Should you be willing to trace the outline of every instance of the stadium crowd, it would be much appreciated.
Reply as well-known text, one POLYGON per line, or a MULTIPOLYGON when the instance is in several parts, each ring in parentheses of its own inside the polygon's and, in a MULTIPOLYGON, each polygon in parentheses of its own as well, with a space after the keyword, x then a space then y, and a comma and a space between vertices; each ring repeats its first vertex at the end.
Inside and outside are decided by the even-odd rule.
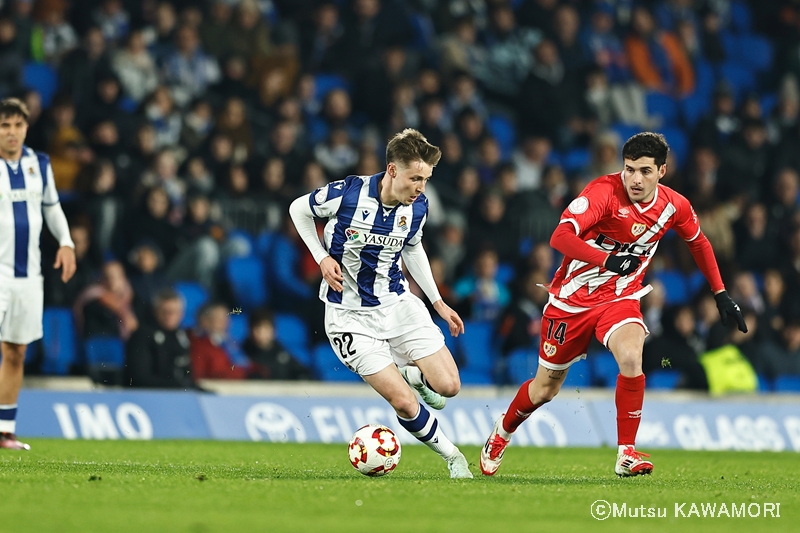
MULTIPOLYGON (((299 195, 351 174, 371 175, 382 171, 386 138, 405 127, 416 127, 444 152, 426 192, 431 206, 424 240, 442 296, 477 330, 490 332, 481 348, 490 364, 481 366, 456 349, 466 383, 520 382, 510 362, 519 352, 535 358, 545 285, 559 263, 548 242, 562 210, 592 178, 621 170, 620 147, 630 134, 645 130, 662 131, 673 149, 664 183, 689 197, 714 248, 729 292, 745 311, 750 331, 744 335, 721 326, 711 293, 679 238, 666 239, 649 269, 655 291, 642 301, 650 336, 645 346, 645 371, 676 370, 675 386, 706 390, 710 383, 701 355, 722 347, 751 364, 764 390, 779 375, 800 375, 800 59, 800 7, 797 3, 732 0, 181 0, 157 2, 153 0, 6 0, 0 16, 0 95, 22 97, 31 113, 27 146, 49 154, 78 255, 78 274, 66 285, 45 267, 45 339, 28 353, 29 373, 88 373, 98 381, 136 386, 191 387, 202 378, 348 379, 327 346, 317 292, 320 271, 288 220, 288 204, 299 195), (65 326, 78 332, 74 354, 51 340, 65 326)), ((56 246, 44 237, 45 266, 56 246)))

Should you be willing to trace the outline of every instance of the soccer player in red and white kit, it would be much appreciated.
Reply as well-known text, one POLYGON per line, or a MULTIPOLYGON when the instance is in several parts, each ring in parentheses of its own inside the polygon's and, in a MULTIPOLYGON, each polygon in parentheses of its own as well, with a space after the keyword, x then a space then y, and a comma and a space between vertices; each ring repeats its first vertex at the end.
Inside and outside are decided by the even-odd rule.
POLYGON ((514 432, 537 408, 550 401, 558 394, 570 365, 584 358, 593 334, 612 352, 619 366, 615 398, 617 413, 618 450, 615 471, 620 477, 652 473, 653 464, 645 459, 648 455, 635 450, 635 440, 641 417, 646 379, 642 371, 642 350, 647 330, 642 318, 639 300, 653 288, 641 283, 660 240, 671 227, 686 241, 697 264, 711 286, 724 325, 733 317, 741 331, 746 332, 747 328, 739 306, 732 301, 725 290, 710 243, 701 231, 696 215, 687 198, 658 182, 665 175, 668 146, 662 134, 646 132, 631 137, 622 149, 624 164, 622 172, 603 176, 592 181, 563 213, 549 244, 565 256, 549 287, 549 301, 543 313, 538 369, 534 378, 523 383, 505 414, 498 419, 481 453, 480 464, 483 475, 493 475, 499 467, 505 450, 514 432))

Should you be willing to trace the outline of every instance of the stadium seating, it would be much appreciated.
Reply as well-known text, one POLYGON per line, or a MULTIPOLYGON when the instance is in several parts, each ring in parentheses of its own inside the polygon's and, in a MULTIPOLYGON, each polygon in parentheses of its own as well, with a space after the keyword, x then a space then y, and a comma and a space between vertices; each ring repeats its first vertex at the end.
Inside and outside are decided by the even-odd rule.
POLYGON ((349 84, 346 79, 341 76, 334 74, 317 74, 314 79, 316 90, 316 98, 319 100, 323 100, 331 90, 338 89, 343 89, 349 92, 350 88, 349 84))
POLYGON ((685 132, 680 127, 665 127, 659 129, 659 132, 663 134, 669 146, 677 161, 678 166, 682 168, 685 164, 689 156, 689 141, 685 132))
POLYGON ((572 364, 562 385, 562 389, 589 387, 592 381, 592 377, 591 366, 584 359, 572 364))
POLYGON ((737 38, 737 59, 742 65, 758 73, 769 71, 772 67, 774 54, 771 43, 764 37, 756 35, 744 35, 737 38))
POLYGON ((42 107, 44 109, 49 108, 58 87, 58 76, 56 70, 51 66, 45 63, 32 62, 28 62, 24 64, 22 71, 22 82, 25 88, 32 89, 40 94, 42 107))
POLYGON ((731 25, 733 29, 739 33, 746 33, 750 31, 752 23, 752 18, 750 9, 746 2, 742 0, 738 0, 731 2, 730 7, 731 25))
POLYGON ((300 362, 310 367, 312 363, 312 357, 309 348, 309 338, 307 326, 303 320, 296 316, 289 314, 276 314, 274 318, 276 337, 281 344, 300 362))
POLYGON ((662 389, 671 390, 676 388, 681 378, 681 372, 674 370, 657 370, 647 374, 646 379, 646 387, 650 389, 662 389))
POLYGON ((445 344, 448 349, 455 358, 458 349, 457 347, 456 338, 452 336, 449 332, 449 327, 446 321, 437 315, 433 317, 433 321, 440 329, 445 339, 445 344))
POLYGON ((314 368, 319 378, 324 381, 363 383, 361 377, 344 366, 333 351, 329 343, 321 343, 312 348, 313 356, 314 368))
POLYGON ((43 316, 43 334, 42 345, 43 357, 41 371, 46 374, 61 375, 68 374, 71 366, 75 363, 78 357, 76 334, 73 314, 71 309, 58 307, 49 307, 44 309, 43 316))
POLYGON ((510 158, 516 143, 516 136, 513 124, 505 116, 494 114, 489 117, 486 125, 488 130, 498 143, 504 159, 510 158))
POLYGON ((774 391, 779 392, 800 393, 800 375, 783 375, 775 378, 774 385, 774 391))
POLYGON ((458 353, 457 360, 463 360, 463 369, 484 373, 490 377, 492 374, 494 359, 494 349, 493 345, 494 331, 493 332, 494 325, 488 322, 470 321, 465 321, 465 333, 456 338, 458 353))
POLYGON ((670 96, 657 92, 648 92, 646 96, 646 104, 648 115, 652 117, 659 117, 661 121, 661 126, 673 126, 678 123, 679 115, 679 108, 677 102, 670 96))
POLYGON ((255 246, 254 250, 255 254, 263 260, 266 261, 269 257, 276 234, 277 233, 265 231, 259 234, 255 239, 255 246))
POLYGON ((84 347, 89 376, 96 382, 111 385, 122 385, 123 374, 125 362, 125 348, 122 340, 116 337, 104 336, 95 336, 86 339, 84 347))
POLYGON ((619 374, 619 367, 613 355, 607 350, 595 352, 587 354, 587 361, 592 368, 593 384, 597 386, 608 387, 612 388, 616 386, 616 381, 619 374))
POLYGON ((583 169, 588 166, 591 160, 591 154, 589 150, 584 148, 577 148, 566 151, 563 155, 562 164, 564 171, 568 174, 573 174, 583 169))
POLYGON ((703 116, 707 113, 710 103, 710 96, 697 91, 692 95, 687 97, 682 100, 680 105, 683 122, 689 129, 694 128, 703 116))
POLYGON ((238 344, 241 346, 249 335, 249 318, 246 312, 230 314, 230 321, 228 331, 229 337, 238 344))
POLYGON ((195 327, 197 318, 197 313, 202 305, 208 300, 208 292, 201 284, 194 282, 179 282, 174 285, 174 290, 182 296, 185 304, 185 312, 184 317, 181 323, 181 328, 191 328, 195 327))
POLYGON ((507 372, 512 384, 518 385, 523 383, 529 379, 533 378, 538 368, 538 355, 535 350, 523 348, 524 349, 518 349, 509 354, 506 359, 507 372))
POLYGON ((259 258, 251 256, 249 257, 236 257, 228 259, 225 264, 225 275, 236 300, 234 306, 249 311, 264 306, 268 301, 268 294, 264 264, 259 258))

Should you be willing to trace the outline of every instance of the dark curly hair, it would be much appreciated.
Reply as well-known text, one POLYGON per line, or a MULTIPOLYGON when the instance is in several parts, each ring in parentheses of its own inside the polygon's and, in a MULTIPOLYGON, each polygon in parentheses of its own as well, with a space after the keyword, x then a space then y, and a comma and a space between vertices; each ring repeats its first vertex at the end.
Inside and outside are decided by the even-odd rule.
POLYGON ((652 157, 659 168, 666 163, 669 147, 668 143, 662 134, 651 132, 642 132, 631 137, 627 140, 622 149, 622 155, 623 159, 637 160, 643 157, 652 157))

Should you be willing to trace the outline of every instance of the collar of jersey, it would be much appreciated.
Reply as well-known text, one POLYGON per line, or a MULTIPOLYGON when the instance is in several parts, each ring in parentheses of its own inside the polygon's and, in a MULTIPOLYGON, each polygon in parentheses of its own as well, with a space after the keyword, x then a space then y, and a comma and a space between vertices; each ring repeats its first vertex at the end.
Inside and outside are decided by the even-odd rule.
POLYGON ((370 180, 368 192, 369 196, 376 199, 380 204, 379 189, 379 184, 385 173, 385 171, 371 176, 369 179, 370 180))
MULTIPOLYGON (((650 203, 644 207, 638 202, 632 202, 639 212, 643 213, 649 210, 655 203, 657 199, 658 195, 659 185, 657 184, 655 191, 654 196, 650 203)), ((620 173, 620 177, 624 188, 625 186, 624 170, 620 173)), ((627 190, 626 193, 627 196, 627 190)))

